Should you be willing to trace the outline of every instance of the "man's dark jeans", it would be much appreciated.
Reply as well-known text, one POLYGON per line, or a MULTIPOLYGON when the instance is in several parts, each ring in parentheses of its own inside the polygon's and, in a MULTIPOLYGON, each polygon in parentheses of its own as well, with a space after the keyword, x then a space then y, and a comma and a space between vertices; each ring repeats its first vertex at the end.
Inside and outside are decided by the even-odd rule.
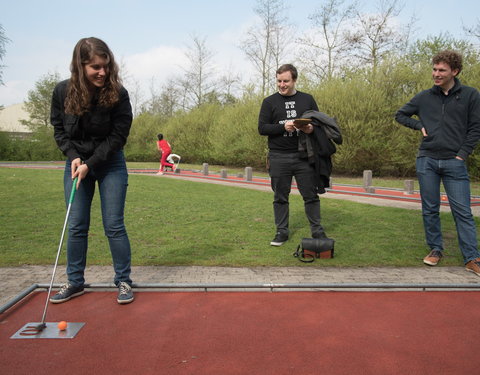
POLYGON ((324 230, 320 223, 320 202, 315 185, 315 172, 314 165, 310 164, 307 159, 301 159, 298 153, 281 153, 269 152, 269 172, 271 179, 271 186, 274 193, 274 200, 273 204, 275 221, 277 232, 289 234, 289 196, 291 189, 292 177, 295 177, 298 189, 304 201, 305 212, 310 224, 311 233, 313 237, 323 234, 324 230))

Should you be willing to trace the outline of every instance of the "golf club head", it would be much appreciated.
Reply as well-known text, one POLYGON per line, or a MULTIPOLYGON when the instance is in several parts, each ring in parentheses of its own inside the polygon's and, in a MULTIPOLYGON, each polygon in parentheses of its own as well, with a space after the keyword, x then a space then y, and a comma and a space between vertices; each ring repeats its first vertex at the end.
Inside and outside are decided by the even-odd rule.
POLYGON ((43 322, 39 324, 35 327, 38 332, 39 332, 43 331, 46 327, 46 323, 44 322, 43 322))

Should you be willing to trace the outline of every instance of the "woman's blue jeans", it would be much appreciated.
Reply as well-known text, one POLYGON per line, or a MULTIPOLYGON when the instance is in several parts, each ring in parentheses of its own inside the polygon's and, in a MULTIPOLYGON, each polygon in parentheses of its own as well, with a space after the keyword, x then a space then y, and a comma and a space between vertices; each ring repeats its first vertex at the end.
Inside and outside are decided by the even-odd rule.
MULTIPOLYGON (((121 150, 112 156, 109 160, 98 167, 93 168, 81 182, 76 194, 71 208, 68 227, 67 256, 67 274, 69 283, 75 286, 80 286, 85 283, 84 272, 86 264, 91 205, 97 182, 100 194, 102 218, 105 235, 107 236, 112 256, 115 274, 114 281, 116 285, 123 281, 131 285, 130 273, 131 269, 131 250, 129 240, 124 223, 124 210, 128 180, 128 175, 124 156, 121 150)), ((71 161, 67 159, 64 176, 64 183, 65 199, 68 205, 72 185, 71 172, 71 161)))
POLYGON ((454 158, 453 159, 439 160, 428 157, 419 157, 416 161, 417 176, 419 181, 422 204, 422 210, 426 241, 431 250, 444 251, 439 212, 440 208, 440 182, 443 182, 453 217, 455 221, 460 249, 465 263, 480 257, 477 244, 476 225, 471 211, 470 198, 470 181, 465 161, 454 158))

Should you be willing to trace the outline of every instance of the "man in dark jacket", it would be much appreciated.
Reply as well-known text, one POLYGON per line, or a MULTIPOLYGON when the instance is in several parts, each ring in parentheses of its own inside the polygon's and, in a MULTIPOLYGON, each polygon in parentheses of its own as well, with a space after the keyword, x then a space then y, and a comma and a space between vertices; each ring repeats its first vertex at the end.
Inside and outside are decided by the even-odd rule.
POLYGON ((417 155, 416 166, 422 201, 422 212, 427 244, 431 251, 423 260, 426 265, 435 266, 442 257, 444 252, 439 213, 440 201, 440 181, 443 182, 457 230, 459 246, 463 256, 466 269, 480 276, 480 254, 478 250, 476 228, 470 205, 470 185, 466 162, 480 138, 480 93, 475 89, 461 84, 457 77, 462 69, 462 56, 456 52, 447 50, 439 53, 432 58, 434 86, 430 89, 420 92, 398 111, 395 117, 398 122, 408 127, 422 132, 423 138, 417 155), (418 118, 412 118, 415 114, 418 118))
POLYGON ((309 137, 312 142, 314 129, 312 123, 303 126, 295 125, 293 120, 300 117, 303 113, 309 110, 318 111, 318 107, 313 97, 309 94, 297 91, 295 87, 297 78, 297 70, 293 65, 285 64, 280 67, 276 73, 278 92, 264 99, 259 116, 258 129, 260 134, 268 137, 269 152, 268 156, 272 190, 274 191, 274 200, 273 204, 276 229, 276 234, 270 245, 275 246, 280 246, 289 239, 289 196, 291 189, 292 177, 295 176, 296 182, 304 201, 305 212, 310 224, 311 235, 315 238, 321 238, 325 237, 324 229, 320 223, 320 201, 318 195, 318 184, 316 180, 314 163, 308 156, 305 147, 305 152, 299 151, 299 142, 309 137))

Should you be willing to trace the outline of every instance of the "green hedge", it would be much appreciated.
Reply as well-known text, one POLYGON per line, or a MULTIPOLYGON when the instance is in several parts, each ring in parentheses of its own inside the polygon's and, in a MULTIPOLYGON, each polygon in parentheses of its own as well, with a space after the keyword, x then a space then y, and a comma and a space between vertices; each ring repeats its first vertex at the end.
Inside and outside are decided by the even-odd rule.
MULTIPOLYGON (((394 117, 396 111, 417 93, 432 86, 430 57, 433 50, 450 46, 454 41, 437 39, 416 44, 408 56, 385 59, 373 73, 363 65, 345 70, 336 77, 317 83, 298 78, 298 89, 313 94, 321 111, 336 118, 343 133, 344 143, 338 147, 334 159, 334 174, 360 175, 366 169, 372 170, 377 176, 414 176, 415 157, 421 137, 420 133, 404 127, 395 122, 394 117)), ((179 112, 170 117, 158 114, 143 113, 135 118, 125 150, 128 161, 158 161, 158 152, 156 146, 157 134, 162 133, 172 146, 173 152, 180 155, 185 163, 207 163, 240 167, 250 166, 264 170, 267 151, 266 137, 260 136, 257 130, 258 115, 263 98, 246 92, 244 96, 232 103, 223 105, 219 103, 206 104, 188 111, 179 112)), ((63 157, 56 149, 50 130, 36 131, 32 140, 12 140, 0 134, 0 158, 4 160, 44 160, 63 157)), ((480 58, 478 53, 470 44, 458 43, 459 49, 464 51, 466 67, 459 77, 463 83, 475 87, 480 87, 480 58)), ((477 150, 470 158, 469 167, 472 178, 480 178, 480 156, 477 150)))

